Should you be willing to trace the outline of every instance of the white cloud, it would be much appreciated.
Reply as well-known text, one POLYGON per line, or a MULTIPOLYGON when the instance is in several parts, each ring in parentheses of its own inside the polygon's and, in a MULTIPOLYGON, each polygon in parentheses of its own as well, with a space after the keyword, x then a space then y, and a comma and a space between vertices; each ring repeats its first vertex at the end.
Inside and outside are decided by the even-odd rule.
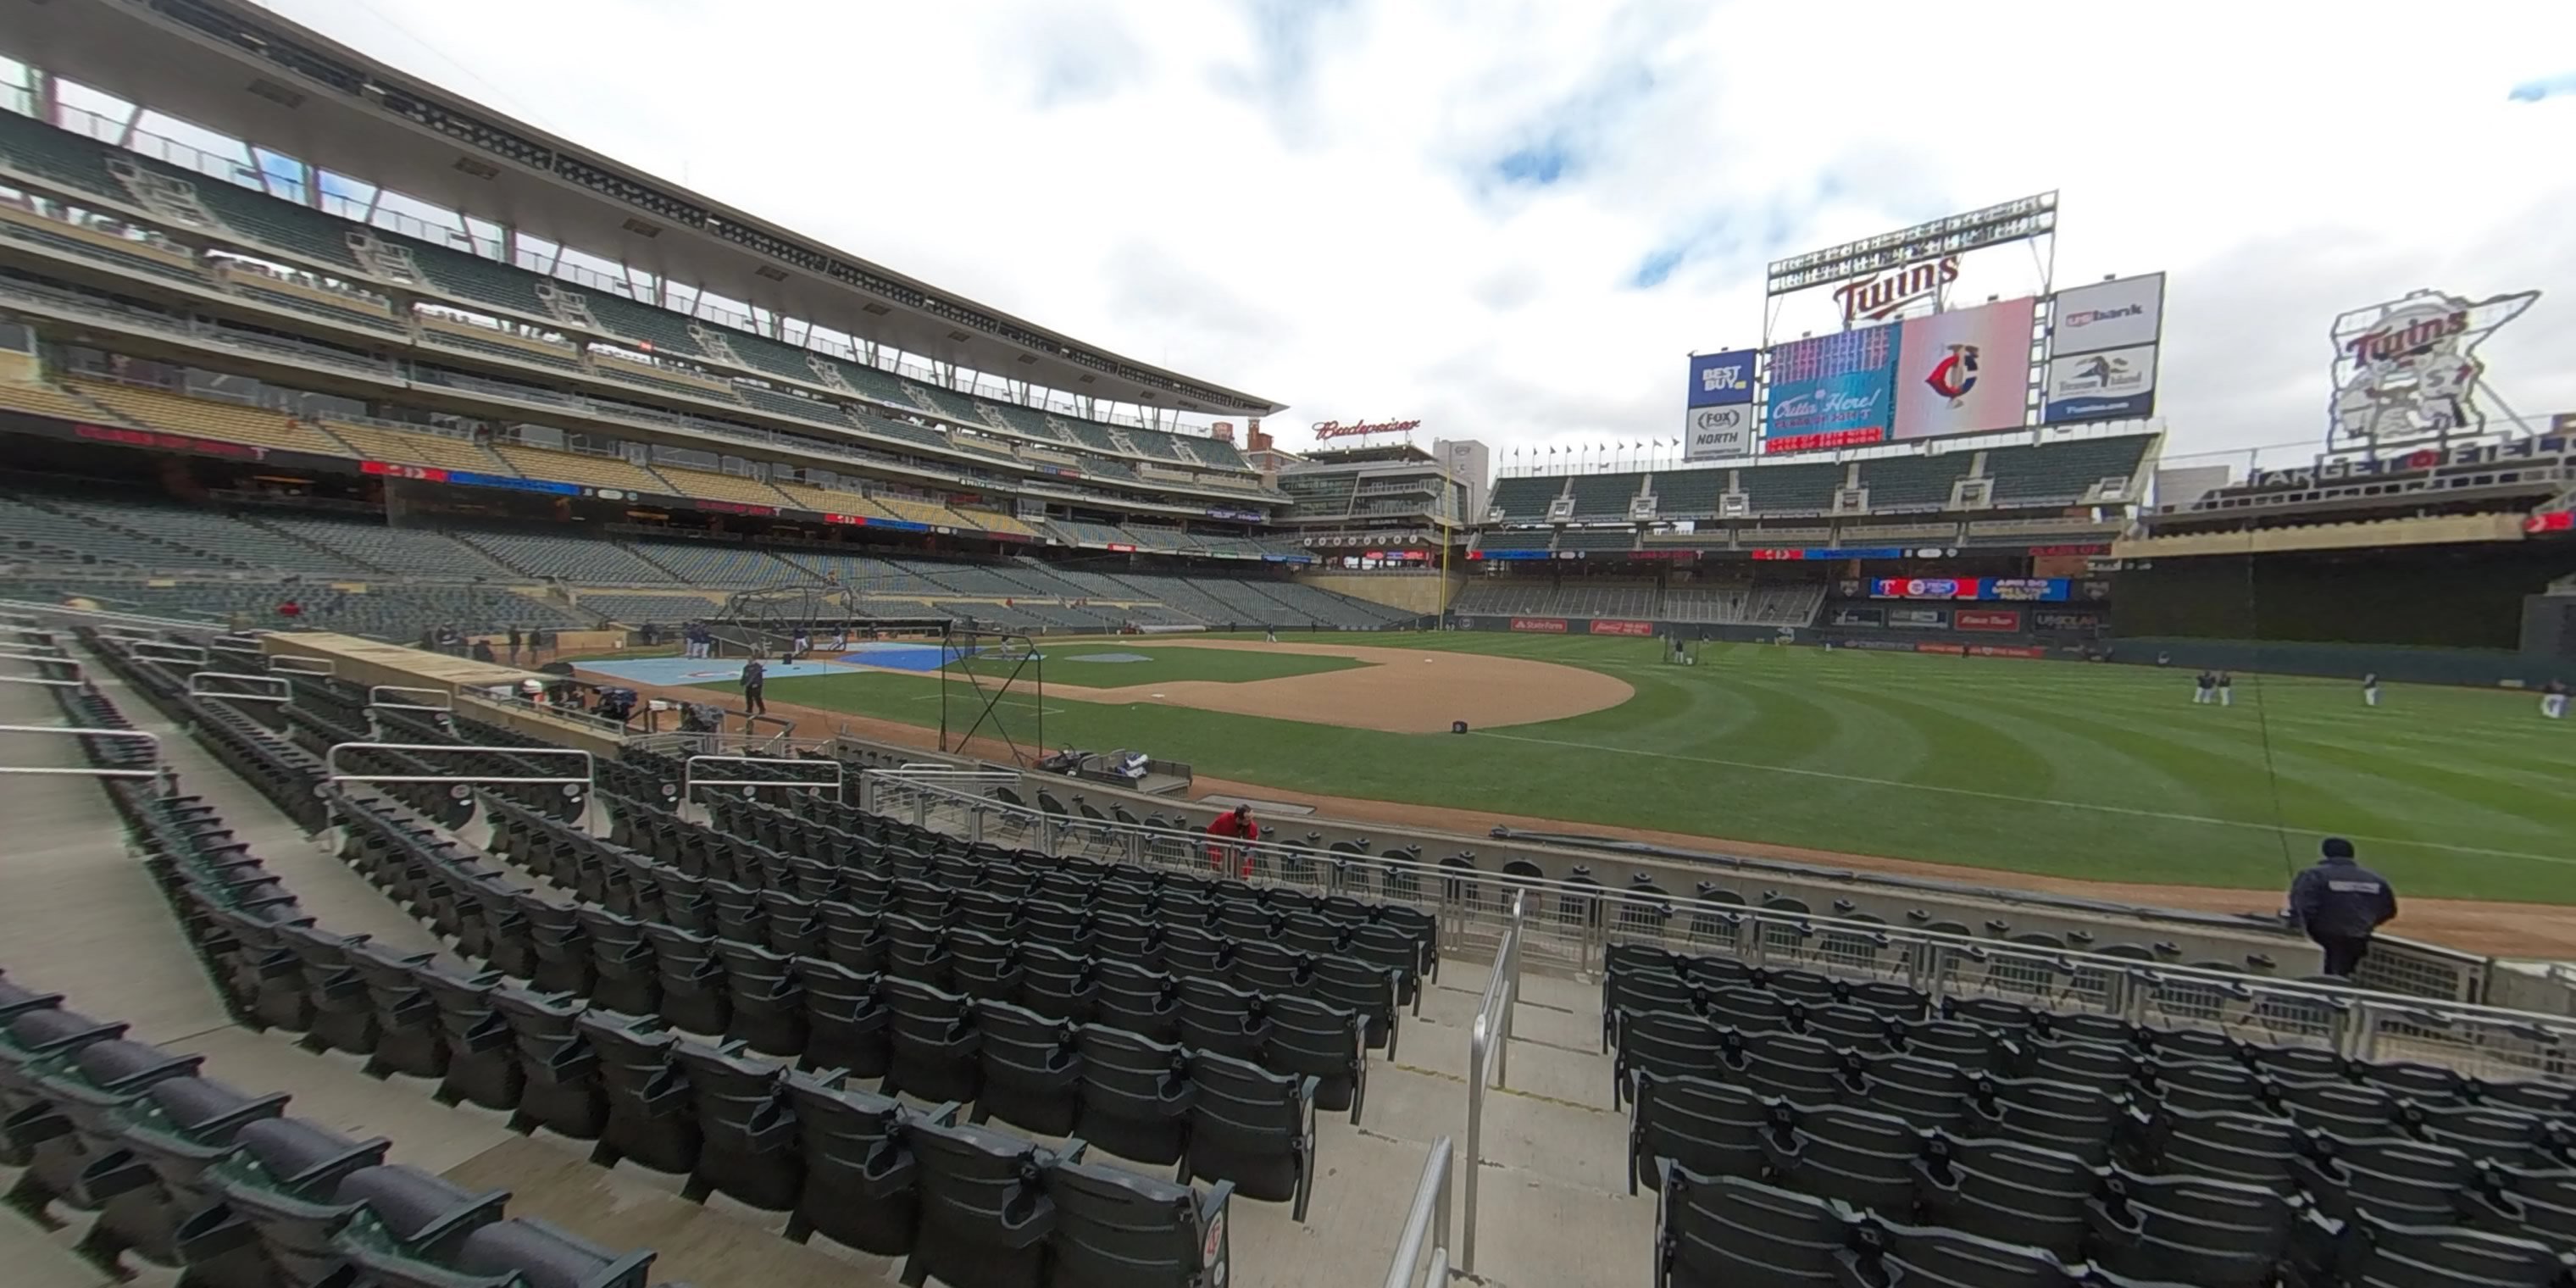
POLYGON ((1237 0, 1230 4, 1100 0, 891 5, 795 0, 264 0, 273 8, 370 53, 588 145, 893 267, 1110 348, 1294 404, 1282 422, 1403 416, 1504 447, 1676 436, 1684 351, 1750 343, 1761 330, 1764 260, 2040 189, 2064 192, 2057 280, 2170 269, 2164 396, 2174 453, 2322 439, 2331 315, 2426 285, 2477 295, 2538 286, 2556 293, 2482 349, 2502 393, 2528 415, 2575 408, 2576 100, 2507 101, 2519 59, 2576 46, 2576 7, 2547 0, 2454 0, 2431 21, 2421 3, 2084 5, 2008 0, 1933 14, 1914 2, 1564 5, 1527 0, 1237 0), (1516 151, 1561 173, 1544 187, 1501 183, 1493 166, 1516 151), (1692 247, 1660 287, 1630 284, 1649 254, 1692 247))

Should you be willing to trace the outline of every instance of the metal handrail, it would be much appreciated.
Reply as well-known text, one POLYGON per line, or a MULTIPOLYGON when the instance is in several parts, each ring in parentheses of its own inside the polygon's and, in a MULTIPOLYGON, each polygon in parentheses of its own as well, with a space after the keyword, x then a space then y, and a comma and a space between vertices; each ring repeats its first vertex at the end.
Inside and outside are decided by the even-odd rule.
POLYGON ((165 795, 176 789, 168 768, 162 759, 158 734, 138 730, 85 727, 0 725, 0 734, 19 734, 110 738, 144 742, 152 752, 149 767, 128 769, 104 768, 93 766, 0 766, 0 774, 39 776, 61 776, 124 779, 159 779, 164 781, 165 795))
POLYGON ((191 698, 282 704, 293 702, 294 697, 291 682, 281 677, 209 671, 199 671, 189 675, 185 692, 191 698), (238 681, 246 684, 275 686, 275 692, 214 691, 202 683, 209 680, 238 681))
POLYGON ((837 760, 823 759, 761 757, 702 754, 687 757, 683 762, 682 799, 686 800, 693 788, 764 787, 786 788, 800 791, 830 789, 836 802, 844 800, 847 776, 845 764, 837 760), (695 777, 695 767, 704 762, 751 765, 789 765, 809 768, 827 766, 833 770, 832 782, 800 782, 771 779, 740 779, 700 780, 695 777))
POLYGON ((27 656, 0 658, 0 661, 12 660, 29 662, 39 668, 52 667, 69 668, 70 678, 61 678, 50 675, 0 675, 0 682, 47 687, 82 687, 86 682, 85 666, 81 661, 69 658, 52 658, 27 656))
MULTIPOLYGON (((1703 918, 1736 926, 1756 952, 1771 938, 1803 940, 1842 936, 1895 949, 1918 948, 1994 965, 2001 963, 2057 979, 2085 975, 2134 981, 2142 989, 2193 989, 2242 1001, 2343 1009, 2372 1008, 2442 1025, 2463 1024, 2520 1028, 2576 1047, 2576 1017, 2376 991, 2345 985, 2251 975, 2071 949, 2046 948, 1920 928, 1850 920, 1826 914, 1780 912, 1662 892, 1643 896, 1611 887, 1437 865, 1431 861, 1329 851, 1290 843, 1228 842, 1279 871, 1291 863, 1327 872, 1350 865, 1409 876, 1417 889, 1437 892, 1446 882, 1556 896, 1561 909, 1589 905, 1582 928, 1591 949, 1619 935, 1617 909, 1629 906, 1659 907, 1673 923, 1703 918)), ((1014 807, 934 781, 893 781, 927 801, 941 799, 966 812, 970 828, 980 828, 986 814, 1030 823, 1045 845, 1060 839, 1046 824, 1066 821, 1032 806, 1014 807)), ((1206 841, 1201 832, 1085 818, 1075 831, 1115 843, 1128 859, 1206 841)), ((1946 980, 1946 968, 1915 984, 1937 994, 1946 980)), ((2366 1038, 2371 1025, 2354 1026, 2366 1038)))
POLYGON ((1448 1277, 1449 1225, 1449 1194, 1452 1170, 1452 1141, 1444 1135, 1433 1142, 1384 1281, 1384 1288, 1445 1288, 1448 1277), (1418 1275, 1416 1263, 1424 1257, 1426 1239, 1429 1244, 1430 1263, 1418 1275))
POLYGON ((61 645, 47 644, 28 644, 0 641, 0 657, 15 658, 38 661, 67 661, 71 660, 66 650, 61 645))
POLYGON ((595 756, 589 751, 571 748, 372 742, 348 742, 332 744, 325 752, 325 782, 390 783, 440 783, 475 786, 528 785, 579 785, 587 788, 595 784, 595 756), (377 751, 502 754, 522 757, 577 756, 583 766, 580 777, 457 775, 376 775, 347 773, 341 769, 341 754, 350 751, 377 751))
POLYGON ((454 709, 454 694, 445 688, 386 685, 376 685, 369 688, 366 707, 370 709, 418 711, 442 713, 452 713, 454 709), (389 700, 388 695, 430 696, 439 699, 438 703, 426 704, 389 700))
POLYGON ((1513 892, 1508 925, 1497 948, 1495 963, 1470 1032, 1468 1105, 1466 1125, 1466 1172, 1462 1209, 1463 1224, 1459 1263, 1461 1272, 1474 1273, 1481 1152, 1481 1128, 1489 1070, 1496 1085, 1507 1085, 1508 1048, 1520 977, 1520 946, 1523 938, 1526 891, 1513 892))
POLYGON ((208 664, 212 657, 210 650, 201 646, 179 642, 156 640, 130 640, 126 652, 137 660, 158 663, 203 666, 208 664))

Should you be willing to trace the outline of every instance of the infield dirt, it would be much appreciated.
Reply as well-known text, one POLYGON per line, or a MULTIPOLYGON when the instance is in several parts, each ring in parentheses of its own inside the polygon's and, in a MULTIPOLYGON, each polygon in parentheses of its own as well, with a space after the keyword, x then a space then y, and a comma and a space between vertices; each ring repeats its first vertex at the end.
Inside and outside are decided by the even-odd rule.
POLYGON ((1459 719, 1478 729, 1562 719, 1620 705, 1635 694, 1630 684, 1597 671, 1535 660, 1468 653, 1351 645, 1219 640, 1155 641, 1154 646, 1347 657, 1371 665, 1304 675, 1244 681, 1171 681, 1112 687, 1083 687, 1050 680, 1045 687, 1050 696, 1107 704, 1149 702, 1241 715, 1259 716, 1401 733, 1445 732, 1459 719))

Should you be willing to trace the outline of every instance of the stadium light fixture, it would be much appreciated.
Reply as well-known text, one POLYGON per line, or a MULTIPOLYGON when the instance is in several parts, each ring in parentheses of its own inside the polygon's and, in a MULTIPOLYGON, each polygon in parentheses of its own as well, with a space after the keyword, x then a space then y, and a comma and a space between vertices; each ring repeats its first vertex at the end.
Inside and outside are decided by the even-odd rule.
POLYGON ((2058 194, 2051 191, 1769 263, 1765 294, 1773 297, 1913 263, 2054 233, 2058 194))

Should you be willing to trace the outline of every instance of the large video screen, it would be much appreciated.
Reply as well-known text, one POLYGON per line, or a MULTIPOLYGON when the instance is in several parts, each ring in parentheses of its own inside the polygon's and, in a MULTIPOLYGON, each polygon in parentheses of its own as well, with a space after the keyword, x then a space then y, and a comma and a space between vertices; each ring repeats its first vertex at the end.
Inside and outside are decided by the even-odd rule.
POLYGON ((1893 417, 1893 385, 1898 362, 1898 327, 1881 326, 1802 339, 1774 346, 1770 351, 1768 413, 1765 425, 1765 451, 1802 450, 1788 444, 1837 439, 1837 445, 1882 441, 1890 434, 1893 417))
POLYGON ((2026 422, 2036 299, 2023 298, 1909 319, 1902 323, 1892 437, 1902 440, 2018 428, 2026 422))

